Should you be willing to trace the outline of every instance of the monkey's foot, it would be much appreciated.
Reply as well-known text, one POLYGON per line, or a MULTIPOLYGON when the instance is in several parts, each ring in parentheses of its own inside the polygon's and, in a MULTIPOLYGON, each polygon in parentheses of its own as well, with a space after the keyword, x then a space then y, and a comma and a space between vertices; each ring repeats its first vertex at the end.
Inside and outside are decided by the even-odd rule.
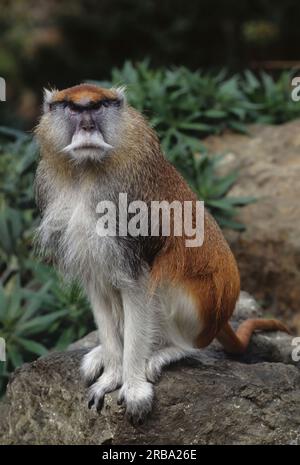
POLYGON ((122 387, 120 391, 118 402, 119 405, 124 404, 126 408, 126 416, 133 425, 137 425, 141 424, 152 409, 152 405, 153 401, 154 393, 153 385, 145 381, 136 381, 132 382, 125 382, 122 387))
POLYGON ((88 395, 88 407, 90 410, 94 404, 97 411, 101 411, 104 401, 105 394, 114 391, 120 387, 122 383, 122 371, 115 368, 107 368, 104 372, 100 378, 89 388, 88 395))
POLYGON ((101 344, 93 349, 83 357, 81 367, 81 371, 85 381, 86 385, 89 386, 95 382, 103 372, 105 364, 104 363, 104 350, 101 344))

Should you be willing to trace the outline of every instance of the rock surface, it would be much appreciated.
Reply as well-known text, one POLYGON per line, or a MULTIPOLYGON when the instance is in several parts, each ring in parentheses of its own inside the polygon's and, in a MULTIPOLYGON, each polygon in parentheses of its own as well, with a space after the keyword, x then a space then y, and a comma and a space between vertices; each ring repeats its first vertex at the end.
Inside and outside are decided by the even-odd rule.
POLYGON ((213 136, 206 139, 205 143, 209 150, 226 155, 220 169, 224 172, 234 169, 239 169, 239 179, 229 195, 238 196, 255 196, 258 201, 240 210, 240 220, 248 227, 244 233, 227 232, 227 237, 237 258, 242 278, 242 285, 259 299, 263 299, 270 307, 271 313, 282 316, 284 310, 286 318, 300 335, 300 201, 300 121, 297 120, 280 126, 265 126, 254 125, 249 127, 250 136, 227 133, 219 137, 213 136))
MULTIPOLYGON (((153 412, 144 425, 134 428, 124 419, 122 409, 116 405, 117 392, 107 396, 102 414, 87 410, 84 388, 79 373, 79 363, 87 347, 95 344, 97 334, 93 333, 63 353, 53 353, 34 362, 23 366, 14 373, 9 385, 5 405, 0 406, 0 444, 300 444, 300 366, 291 359, 291 338, 285 334, 258 334, 254 337, 247 355, 237 358, 227 357, 216 343, 201 352, 199 359, 177 364, 165 371, 156 388, 156 398, 153 412)), ((236 323, 247 317, 257 315, 258 311, 255 301, 243 292, 236 310, 236 323)))

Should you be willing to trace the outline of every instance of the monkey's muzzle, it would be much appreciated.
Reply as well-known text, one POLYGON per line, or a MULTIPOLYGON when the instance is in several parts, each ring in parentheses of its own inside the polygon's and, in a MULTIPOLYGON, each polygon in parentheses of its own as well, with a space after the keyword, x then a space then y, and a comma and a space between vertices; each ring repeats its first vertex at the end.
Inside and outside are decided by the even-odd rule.
POLYGON ((83 129, 80 129, 74 133, 71 143, 64 148, 62 152, 75 152, 81 150, 93 150, 102 152, 106 152, 109 150, 113 149, 113 146, 105 142, 103 136, 100 131, 96 130, 92 131, 87 131, 83 129))

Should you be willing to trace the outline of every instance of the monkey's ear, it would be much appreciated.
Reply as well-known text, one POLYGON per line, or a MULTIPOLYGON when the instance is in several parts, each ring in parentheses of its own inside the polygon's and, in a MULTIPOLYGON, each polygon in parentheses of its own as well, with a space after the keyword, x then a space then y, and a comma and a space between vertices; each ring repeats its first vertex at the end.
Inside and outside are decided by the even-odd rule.
POLYGON ((111 89, 114 90, 116 92, 118 97, 122 104, 124 104, 126 101, 126 86, 120 86, 116 88, 111 89))
POLYGON ((49 89, 44 88, 43 92, 44 90, 43 97, 44 95, 43 104, 43 109, 44 113, 48 112, 50 109, 50 104, 52 103, 54 94, 58 91, 55 89, 47 90, 49 89))

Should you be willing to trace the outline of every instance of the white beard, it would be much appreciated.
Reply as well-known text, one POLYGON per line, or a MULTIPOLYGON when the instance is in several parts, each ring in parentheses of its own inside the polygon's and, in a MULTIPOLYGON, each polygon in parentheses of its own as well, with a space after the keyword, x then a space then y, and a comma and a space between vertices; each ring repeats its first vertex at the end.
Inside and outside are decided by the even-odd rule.
POLYGON ((70 154, 74 159, 74 160, 81 161, 88 158, 96 160, 104 157, 107 153, 109 151, 113 149, 113 146, 105 142, 103 136, 99 131, 90 133, 82 130, 73 135, 71 143, 64 148, 63 152, 70 154))

